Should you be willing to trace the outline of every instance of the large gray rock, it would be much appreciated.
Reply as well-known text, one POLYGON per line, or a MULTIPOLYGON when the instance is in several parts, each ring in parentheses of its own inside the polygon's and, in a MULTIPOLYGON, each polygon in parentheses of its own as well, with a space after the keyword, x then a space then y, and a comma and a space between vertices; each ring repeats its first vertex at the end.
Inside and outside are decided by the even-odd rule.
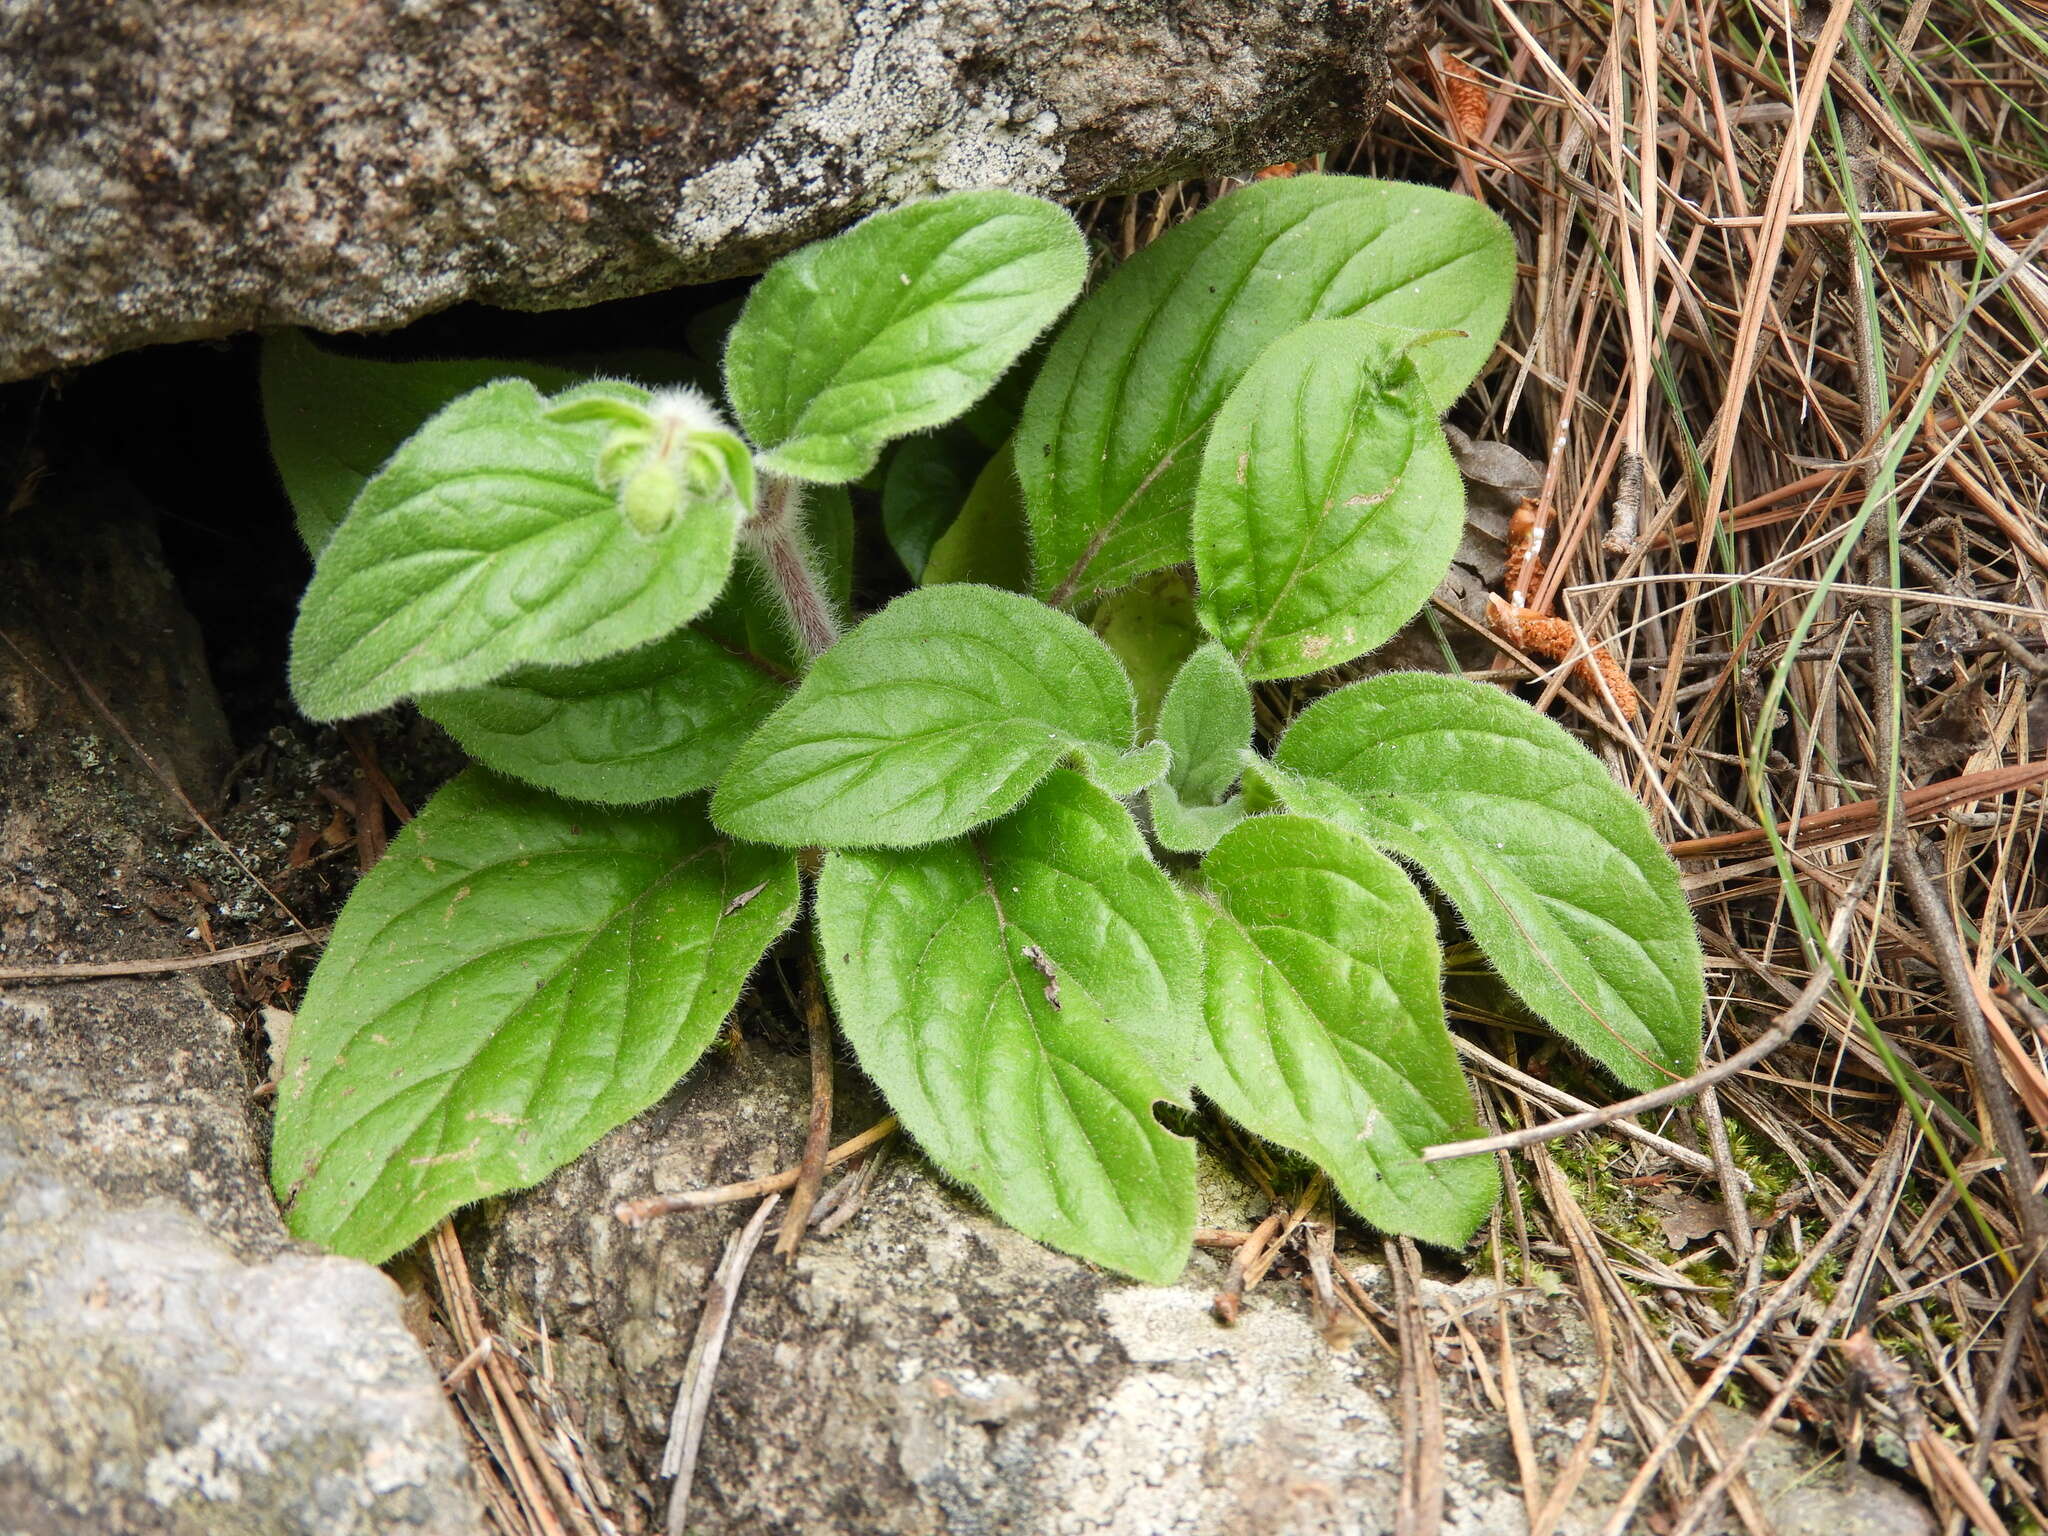
MULTIPOLYGON (((713 1400, 689 1527, 697 1533, 919 1536, 1379 1536, 1394 1529, 1402 1466, 1398 1363, 1367 1338, 1343 1352, 1324 1342, 1294 1286, 1268 1279, 1230 1330, 1209 1315, 1223 1263, 1199 1252, 1179 1285, 1129 1285, 1013 1234, 899 1154, 849 1225, 784 1266, 763 1247, 749 1274, 713 1400)), ((629 1232, 609 1212, 619 1198, 756 1177, 793 1161, 804 1120, 806 1078, 799 1063, 757 1053, 711 1064, 669 1099, 540 1187, 488 1213, 480 1285, 502 1311, 547 1331, 557 1384, 577 1404, 610 1479, 658 1510, 664 1487, 652 1476, 710 1270, 745 1208, 678 1216, 629 1232)), ((1453 1315, 1487 1338, 1497 1317, 1490 1280, 1423 1284, 1438 1349, 1447 1424, 1445 1532, 1450 1536, 1507 1536, 1527 1528, 1513 1445, 1476 1372, 1459 1369, 1453 1315)), ((1753 1482, 1784 1536, 1932 1536, 1928 1512, 1904 1491, 1860 1473, 1846 1489, 1811 1446, 1775 1436, 1753 1482)), ((1585 1429, 1599 1373, 1587 1326, 1567 1300, 1519 1293, 1511 1303, 1517 1353, 1536 1455, 1552 1479, 1585 1429)), ((1597 1531, 1641 1455, 1621 1416, 1610 1410, 1565 1533, 1597 1531)), ((1240 1226, 1257 1218, 1246 1191, 1212 1167, 1204 1178, 1205 1221, 1240 1226)), ((1380 1266, 1351 1256, 1367 1286, 1386 1298, 1380 1266)), ((840 1129, 850 1134, 877 1112, 856 1102, 840 1129)))
MULTIPOLYGON (((0 1531, 37 1536, 271 1536, 470 1535, 480 1520, 463 1442, 430 1363, 402 1324, 398 1287, 371 1266, 311 1254, 288 1241, 264 1178, 240 1031, 197 978, 171 975, 44 984, 0 981, 0 1531)), ((214 798, 229 748, 195 633, 157 557, 153 530, 131 491, 62 463, 0 529, 0 839, 0 967, 185 954, 196 878, 224 885, 223 855, 201 836, 158 772, 199 802, 214 798)))
POLYGON ((1201 0, 516 0, 495 4, 371 0, 339 10, 319 0, 10 1, 0 21, 0 380, 94 359, 124 348, 288 321, 336 331, 390 327, 462 299, 551 308, 745 271, 865 210, 935 190, 996 184, 1071 198, 1199 167, 1243 171, 1319 147, 1370 117, 1384 94, 1388 0, 1309 0, 1284 6, 1201 0))
POLYGON ((86 1183, 40 1167, 10 1149, 0 1131, 0 1529, 29 1536, 119 1536, 132 1531, 188 1536, 473 1536, 480 1528, 464 1452, 433 1372, 399 1318, 397 1286, 375 1269, 353 1261, 287 1251, 250 1264, 189 1212, 167 1201, 118 1207, 86 1183))

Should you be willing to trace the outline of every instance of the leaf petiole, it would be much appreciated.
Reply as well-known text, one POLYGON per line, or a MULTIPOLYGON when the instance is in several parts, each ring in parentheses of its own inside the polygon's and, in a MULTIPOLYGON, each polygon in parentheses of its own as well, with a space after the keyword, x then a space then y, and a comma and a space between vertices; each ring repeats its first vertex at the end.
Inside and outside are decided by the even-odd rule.
POLYGON ((815 658, 831 648, 839 638, 839 623, 832 603, 819 576, 803 523, 803 492, 800 483, 780 476, 761 474, 752 511, 740 528, 742 544, 753 554, 766 577, 792 633, 808 657, 815 658))

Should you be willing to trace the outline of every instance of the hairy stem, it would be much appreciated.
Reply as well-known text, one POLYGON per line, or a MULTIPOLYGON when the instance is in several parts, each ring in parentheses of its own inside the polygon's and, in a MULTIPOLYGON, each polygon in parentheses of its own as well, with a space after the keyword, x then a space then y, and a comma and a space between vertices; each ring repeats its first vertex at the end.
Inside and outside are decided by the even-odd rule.
POLYGON ((815 570, 802 522, 802 492, 797 482, 773 476, 762 477, 755 514, 743 525, 742 537, 766 573, 792 631, 808 655, 814 657, 829 649, 840 636, 830 600, 815 570))

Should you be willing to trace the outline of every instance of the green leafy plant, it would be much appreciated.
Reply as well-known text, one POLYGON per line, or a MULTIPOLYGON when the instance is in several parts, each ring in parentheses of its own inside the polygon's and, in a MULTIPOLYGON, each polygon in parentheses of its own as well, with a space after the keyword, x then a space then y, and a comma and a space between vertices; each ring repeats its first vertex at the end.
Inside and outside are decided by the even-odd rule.
POLYGON ((797 919, 812 868, 814 947, 844 1039, 932 1161, 1023 1232, 1136 1277, 1166 1281, 1182 1268, 1196 1214, 1193 1146, 1155 1113, 1202 1097, 1252 1131, 1316 1162, 1364 1221, 1444 1245, 1465 1242, 1497 1196, 1491 1163, 1420 1159, 1476 1125, 1444 1018, 1436 890, 1527 1007, 1626 1086, 1670 1082, 1696 1065, 1701 961, 1675 874, 1640 807, 1568 734, 1507 694, 1447 675, 1381 674, 1328 692, 1258 751, 1252 683, 1310 676, 1365 655, 1414 615, 1443 576, 1463 525, 1462 489, 1438 420, 1492 351, 1515 275, 1508 231, 1475 203, 1433 189, 1311 175, 1238 190, 1112 271, 1041 353, 1032 346, 1079 297, 1090 262, 1080 232, 1056 206, 995 190, 889 210, 775 265, 756 285, 723 343, 724 409, 659 362, 651 386, 508 363, 384 364, 340 358, 291 336, 271 342, 263 380, 277 457, 316 566, 293 641, 292 688, 309 716, 338 719, 413 698, 478 760, 425 807, 353 893, 305 998, 280 1077, 273 1172, 295 1232, 345 1252, 382 1260, 461 1204, 533 1182, 663 1095, 701 1056, 766 951, 797 919), (880 525, 914 586, 864 619, 851 615, 852 482, 879 490, 880 525))

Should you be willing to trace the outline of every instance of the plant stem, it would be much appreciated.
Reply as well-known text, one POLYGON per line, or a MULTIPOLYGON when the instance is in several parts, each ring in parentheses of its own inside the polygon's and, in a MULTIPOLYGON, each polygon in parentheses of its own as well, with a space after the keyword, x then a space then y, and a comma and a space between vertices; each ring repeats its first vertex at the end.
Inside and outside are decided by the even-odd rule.
POLYGON ((794 635, 809 656, 816 657, 831 647, 840 635, 831 602, 815 571, 802 523, 802 491, 797 482, 773 476, 762 476, 755 514, 743 525, 742 536, 767 575, 794 635))

